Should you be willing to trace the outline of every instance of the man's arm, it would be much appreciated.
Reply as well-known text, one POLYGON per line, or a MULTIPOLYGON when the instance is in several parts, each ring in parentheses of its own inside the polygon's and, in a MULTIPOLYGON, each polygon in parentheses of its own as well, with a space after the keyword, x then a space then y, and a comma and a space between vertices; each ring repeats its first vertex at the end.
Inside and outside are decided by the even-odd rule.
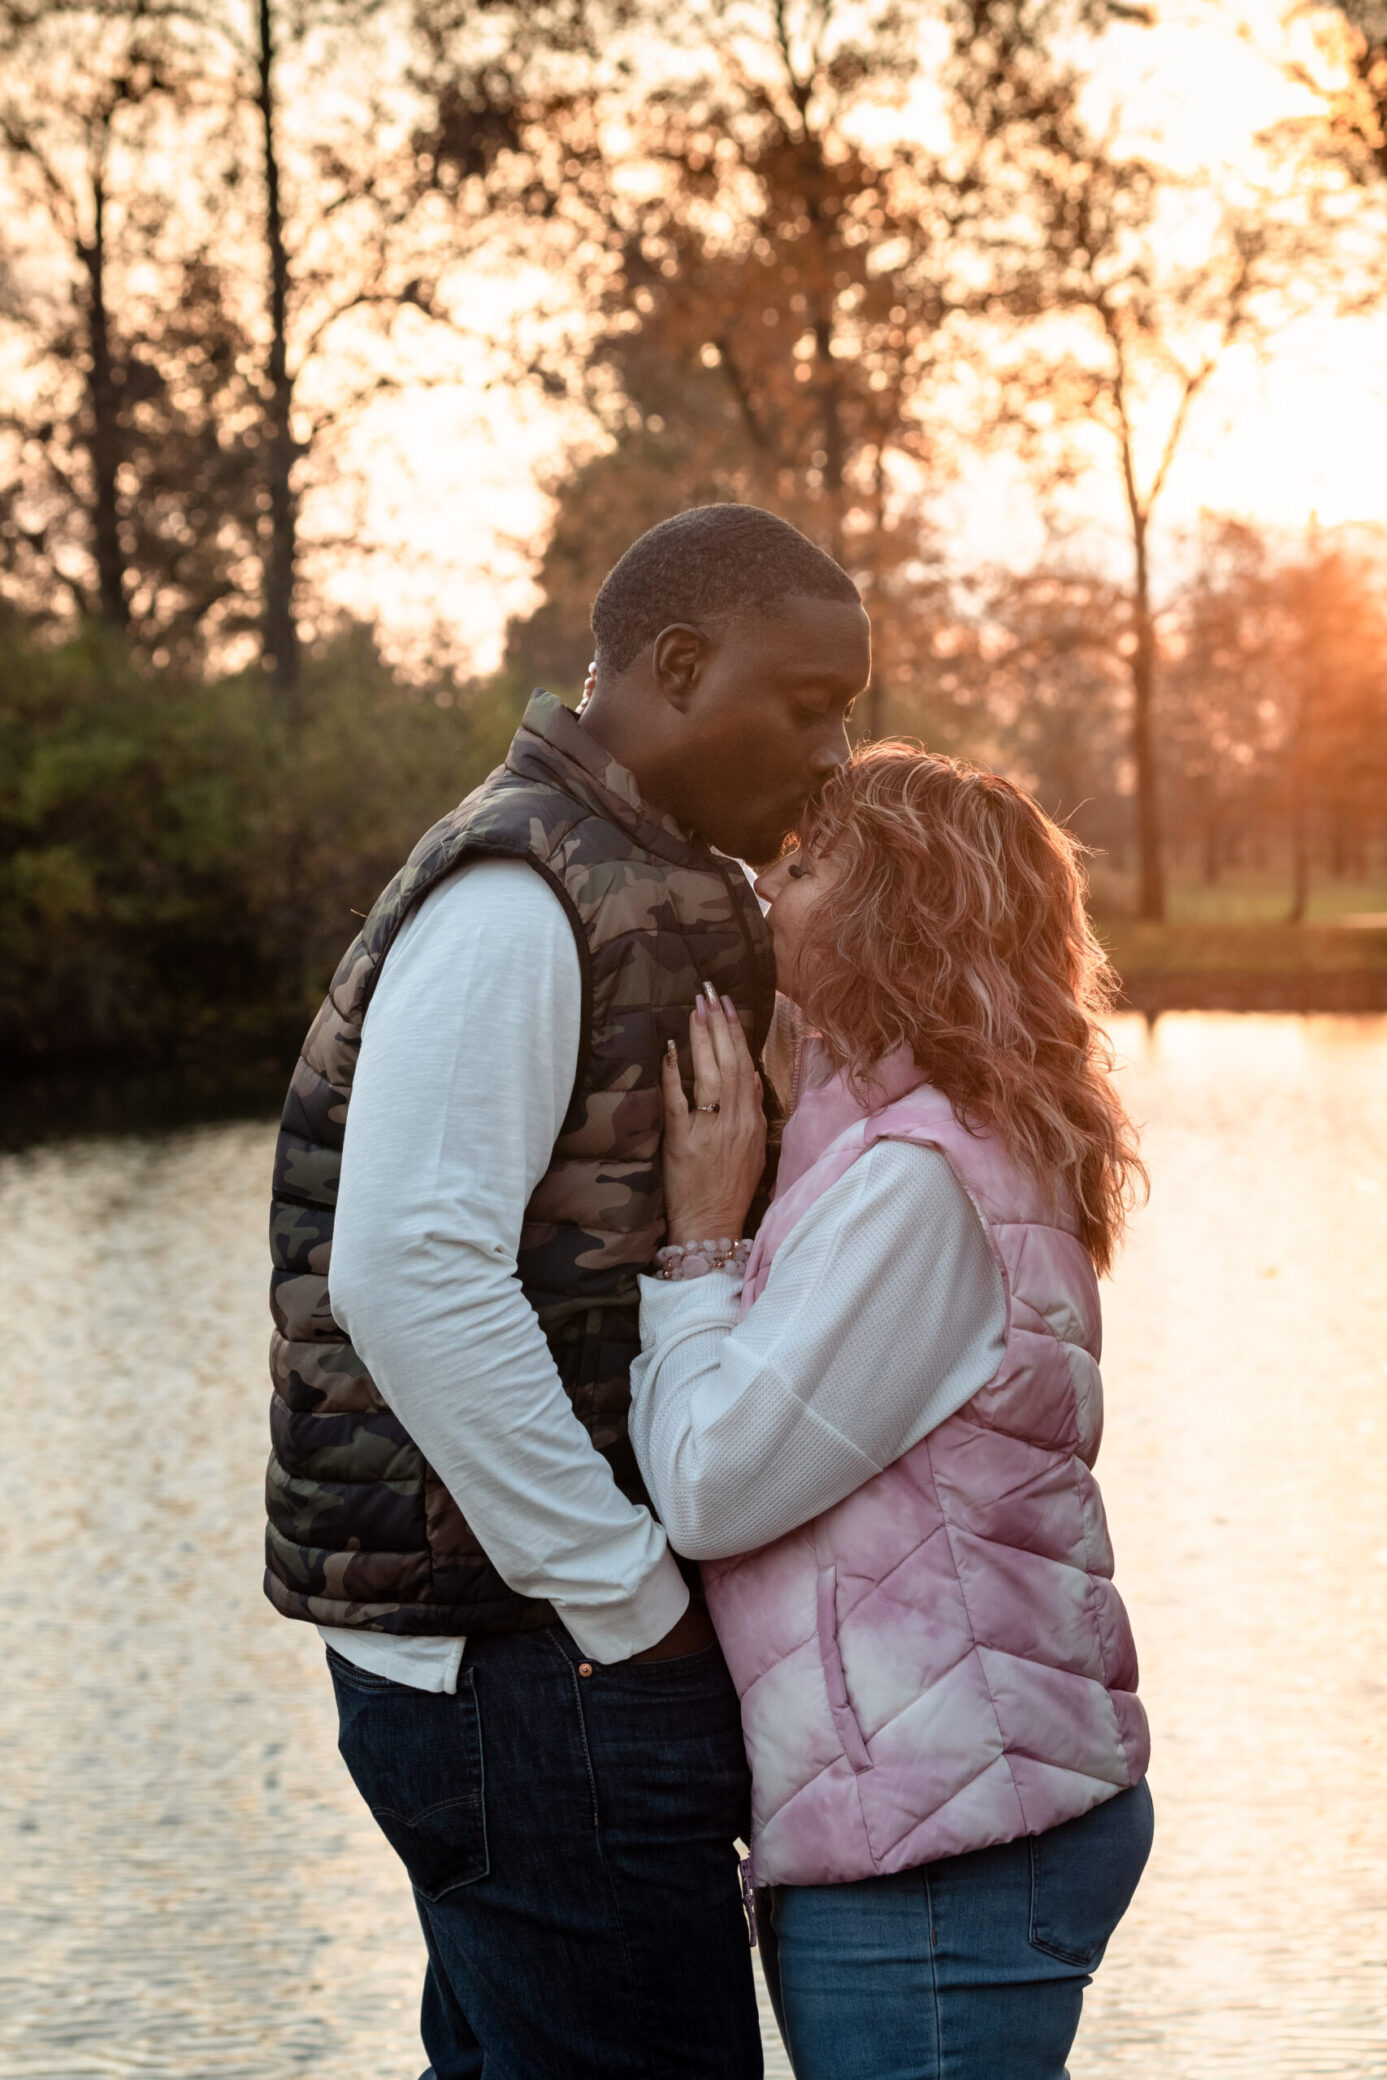
POLYGON ((383 1395, 463 1510, 487 1555, 512 1589, 551 1601, 583 1651, 603 1663, 626 1659, 665 1638, 688 1606, 688 1589, 650 1512, 627 1501, 574 1413, 537 1320, 515 1276, 523 1210, 548 1164, 570 1098, 580 1042, 581 974, 571 926, 558 897, 525 862, 487 860, 467 868, 428 897, 390 952, 367 1017, 348 1120, 330 1274, 331 1303, 383 1395))

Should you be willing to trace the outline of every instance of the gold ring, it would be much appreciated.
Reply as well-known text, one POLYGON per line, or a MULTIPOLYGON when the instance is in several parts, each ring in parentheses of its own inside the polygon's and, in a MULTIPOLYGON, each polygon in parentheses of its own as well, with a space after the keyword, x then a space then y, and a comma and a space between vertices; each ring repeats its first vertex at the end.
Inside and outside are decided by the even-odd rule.
POLYGON ((720 1111, 720 1103, 716 1102, 708 1105, 696 1105, 694 1109, 698 1112, 715 1114, 720 1111))

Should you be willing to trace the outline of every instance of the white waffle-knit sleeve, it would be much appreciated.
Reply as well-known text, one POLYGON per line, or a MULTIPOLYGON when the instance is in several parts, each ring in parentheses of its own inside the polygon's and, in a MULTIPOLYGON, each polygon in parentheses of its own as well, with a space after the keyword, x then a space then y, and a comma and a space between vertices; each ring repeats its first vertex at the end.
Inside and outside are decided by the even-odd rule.
POLYGON ((726 1272, 685 1281, 641 1280, 642 1353, 632 1373, 631 1438, 652 1497, 675 1551, 708 1560, 755 1549, 818 1515, 901 1455, 972 1397, 996 1372, 1005 1339, 1005 1291, 976 1210, 938 1151, 884 1140, 867 1152, 819 1199, 779 1247, 761 1297, 738 1323, 740 1280, 726 1272))

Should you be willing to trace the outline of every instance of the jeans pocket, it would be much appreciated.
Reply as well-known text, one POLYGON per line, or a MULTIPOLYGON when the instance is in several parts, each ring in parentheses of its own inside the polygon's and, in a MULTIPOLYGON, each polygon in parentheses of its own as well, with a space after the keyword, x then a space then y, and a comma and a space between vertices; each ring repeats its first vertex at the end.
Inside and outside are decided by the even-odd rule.
POLYGON ((734 1728, 740 1744, 740 1703, 719 1643, 715 1641, 680 1655, 597 1665, 593 1682, 583 1684, 583 1694, 631 1709, 683 1720, 689 1728, 726 1724, 734 1728))
POLYGON ((327 1664, 340 1700, 341 1686, 345 1684, 370 1693, 387 1694, 399 1686, 390 1678, 360 1667, 331 1646, 326 1651, 327 1664))
POLYGON ((488 1875, 489 1867, 485 1817, 482 1739, 474 1670, 462 1668, 455 1696, 421 1691, 400 1684, 333 1667, 339 1717, 339 1753, 379 1827, 403 1863, 415 1889, 431 1903, 488 1875))
POLYGON ((1087 1969, 1094 1968, 1131 1901, 1150 1853, 1154 1815, 1146 1782, 1121 1792, 1084 1815, 1030 1838, 1031 1884, 1030 1943, 1037 1949, 1061 1961, 1087 1969))
POLYGON ((659 1656, 648 1659, 631 1658, 621 1664, 607 1664, 630 1672, 639 1680, 664 1678, 678 1680, 690 1676, 700 1679, 719 1680, 719 1670, 722 1663, 722 1649, 715 1639, 708 1644, 674 1656, 659 1656))

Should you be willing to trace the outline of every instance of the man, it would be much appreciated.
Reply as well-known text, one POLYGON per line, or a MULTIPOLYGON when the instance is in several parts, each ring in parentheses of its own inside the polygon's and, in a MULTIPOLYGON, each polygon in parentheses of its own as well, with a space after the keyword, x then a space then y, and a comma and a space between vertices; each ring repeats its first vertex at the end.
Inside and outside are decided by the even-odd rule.
POLYGON ((732 1842, 744 1830, 747 1783, 735 1697, 708 1624, 650 1511, 626 1435, 629 1363, 638 1345, 636 1278, 662 1241, 659 1062, 705 980, 733 999, 759 1052, 774 1001, 769 939, 738 860, 774 857, 809 796, 846 755, 845 717, 869 673, 868 622, 848 576, 795 530, 755 508, 722 505, 679 514, 636 542, 606 579, 594 607, 596 684, 581 721, 548 694, 535 694, 505 765, 426 836, 372 910, 311 1030, 286 1103, 276 1170, 272 1434, 266 1588, 278 1610, 323 1627, 348 1768, 412 1880, 429 1955, 421 2026, 434 2080, 752 2080, 763 2068, 732 1842))

